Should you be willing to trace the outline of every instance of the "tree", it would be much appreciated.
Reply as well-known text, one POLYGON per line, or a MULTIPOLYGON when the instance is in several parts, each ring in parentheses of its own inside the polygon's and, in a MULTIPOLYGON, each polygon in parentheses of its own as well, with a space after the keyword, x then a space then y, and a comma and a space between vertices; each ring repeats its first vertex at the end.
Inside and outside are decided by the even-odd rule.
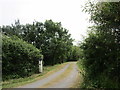
POLYGON ((43 52, 46 57, 45 56, 46 63, 53 63, 51 64, 61 63, 67 60, 67 56, 69 51, 70 51, 72 45, 72 41, 73 41, 70 36, 72 35, 68 34, 68 30, 67 30, 63 28, 62 29, 61 23, 55 23, 51 20, 47 20, 44 25, 45 25, 46 31, 46 35, 44 36, 47 36, 46 39, 47 37, 46 42, 44 46, 46 47, 42 47, 42 50, 45 52, 43 52))
POLYGON ((120 24, 119 26, 120 20, 120 4, 119 2, 115 3, 107 2, 99 2, 95 4, 90 2, 87 9, 85 9, 86 11, 87 12, 91 14, 91 18, 90 20, 92 23, 93 21, 95 25, 89 29, 91 30, 89 33, 87 38, 81 43, 81 47, 83 50, 83 57, 82 59, 83 63, 86 73, 86 80, 88 80, 88 85, 93 87, 100 88, 117 88, 119 87, 120 79, 119 75, 120 73, 119 68, 120 70, 120 36, 120 24))
POLYGON ((37 21, 33 22, 33 24, 20 25, 19 21, 14 23, 16 24, 15 25, 9 26, 4 26, 2 27, 3 33, 5 33, 10 36, 15 35, 21 38, 27 42, 34 45, 36 48, 41 49, 42 49, 42 53, 44 56, 44 64, 47 65, 53 65, 59 63, 61 63, 67 60, 67 57, 69 52, 71 48, 73 39, 72 39, 70 34, 69 34, 67 29, 63 28, 60 22, 54 22, 51 20, 46 20, 44 23, 38 22, 37 21), (15 31, 17 33, 11 32, 15 30, 15 31), (10 28, 7 28, 8 27, 10 28))
POLYGON ((79 60, 81 56, 82 56, 80 47, 78 46, 73 46, 72 45, 71 50, 69 54, 68 61, 75 61, 79 60))

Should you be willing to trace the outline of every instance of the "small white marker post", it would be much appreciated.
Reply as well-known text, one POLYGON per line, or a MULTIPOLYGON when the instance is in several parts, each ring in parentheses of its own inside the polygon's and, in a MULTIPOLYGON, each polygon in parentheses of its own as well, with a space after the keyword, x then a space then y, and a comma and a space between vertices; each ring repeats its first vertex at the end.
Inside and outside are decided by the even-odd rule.
POLYGON ((39 72, 42 73, 43 71, 43 66, 42 62, 43 58, 42 57, 39 61, 39 72))

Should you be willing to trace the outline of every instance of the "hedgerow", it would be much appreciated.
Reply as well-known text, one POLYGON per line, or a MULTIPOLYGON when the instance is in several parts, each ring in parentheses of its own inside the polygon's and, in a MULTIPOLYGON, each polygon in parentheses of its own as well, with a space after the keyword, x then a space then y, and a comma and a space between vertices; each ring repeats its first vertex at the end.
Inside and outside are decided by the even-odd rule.
POLYGON ((19 39, 19 38, 15 36, 9 37, 5 35, 3 35, 2 38, 2 72, 3 80, 9 79, 12 78, 12 79, 15 78, 24 77, 32 75, 33 73, 37 73, 38 71, 38 61, 41 57, 42 58, 41 50, 40 50, 36 48, 31 44, 29 44, 21 39, 19 39))

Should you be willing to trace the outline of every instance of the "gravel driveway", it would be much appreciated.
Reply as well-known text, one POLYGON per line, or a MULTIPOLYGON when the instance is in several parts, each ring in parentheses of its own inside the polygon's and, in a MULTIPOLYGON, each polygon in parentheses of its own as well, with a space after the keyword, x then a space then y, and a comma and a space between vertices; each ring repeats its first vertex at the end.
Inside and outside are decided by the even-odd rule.
POLYGON ((50 75, 45 78, 29 84, 19 87, 20 88, 68 88, 75 84, 79 75, 78 68, 76 64, 76 62, 70 62, 66 65, 60 70, 50 75))

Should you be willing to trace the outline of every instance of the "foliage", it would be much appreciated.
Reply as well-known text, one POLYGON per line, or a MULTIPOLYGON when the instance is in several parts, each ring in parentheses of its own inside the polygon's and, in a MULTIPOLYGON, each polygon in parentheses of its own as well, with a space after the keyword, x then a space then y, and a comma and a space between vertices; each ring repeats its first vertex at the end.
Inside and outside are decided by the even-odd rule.
POLYGON ((85 79, 86 87, 103 88, 119 88, 120 78, 119 73, 120 75, 120 70, 119 72, 120 66, 120 7, 120 2, 115 3, 107 2, 100 2, 95 4, 90 2, 88 8, 84 9, 87 10, 85 11, 91 14, 91 22, 94 22, 95 26, 91 27, 90 30, 91 30, 89 33, 87 38, 81 44, 81 48, 84 50, 82 51, 83 55, 82 60, 85 72, 85 79))
POLYGON ((18 78, 14 79, 6 80, 3 82, 2 83, 2 88, 14 88, 27 84, 37 81, 44 78, 49 75, 59 70, 60 69, 61 69, 68 63, 63 63, 65 64, 57 64, 53 66, 44 66, 43 68, 44 72, 40 74, 41 73, 34 74, 30 76, 23 78, 18 78))
POLYGON ((61 23, 55 23, 51 20, 47 20, 44 25, 46 29, 46 33, 45 34, 47 35, 44 35, 48 37, 47 38, 44 45, 45 45, 45 47, 43 46, 42 48, 43 52, 44 50, 43 55, 45 55, 46 64, 47 62, 48 64, 51 63, 51 64, 62 63, 66 61, 67 59, 67 57, 72 46, 72 43, 73 39, 72 41, 71 36, 72 35, 68 34, 68 30, 64 29, 61 25, 61 23))
POLYGON ((72 45, 71 50, 68 57, 68 61, 75 61, 79 60, 82 55, 81 53, 81 49, 77 46, 73 46, 72 45))
POLYGON ((51 20, 46 20, 44 24, 40 22, 33 22, 33 24, 31 24, 21 25, 19 21, 17 21, 16 20, 15 25, 9 26, 4 26, 2 27, 3 33, 4 33, 9 36, 15 35, 21 38, 29 43, 34 45, 36 48, 41 49, 42 49, 42 53, 44 56, 44 64, 47 65, 53 65, 59 63, 65 62, 67 59, 67 58, 72 46, 72 43, 73 39, 72 39, 70 34, 69 34, 67 29, 63 28, 60 22, 58 23, 59 22, 54 22, 51 20))
POLYGON ((39 50, 32 45, 20 39, 16 36, 9 37, 5 35, 3 35, 2 38, 2 43, 3 41, 2 46, 2 74, 3 80, 5 80, 11 78, 15 78, 29 76, 34 73, 37 73, 38 71, 38 61, 41 57, 42 59, 41 50, 39 50))

